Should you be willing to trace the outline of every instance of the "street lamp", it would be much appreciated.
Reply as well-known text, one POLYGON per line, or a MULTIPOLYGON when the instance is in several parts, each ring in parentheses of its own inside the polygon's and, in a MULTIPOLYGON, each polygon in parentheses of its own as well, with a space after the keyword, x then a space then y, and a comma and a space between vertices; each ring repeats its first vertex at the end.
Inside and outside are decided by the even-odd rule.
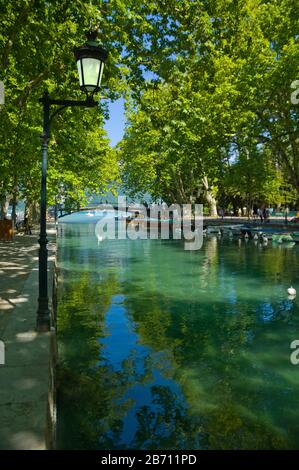
POLYGON ((70 100, 58 100, 52 99, 46 91, 40 101, 43 105, 43 132, 41 140, 42 156, 41 200, 40 206, 39 267, 39 292, 36 330, 42 332, 50 330, 51 320, 48 298, 48 276, 47 269, 48 261, 46 220, 47 204, 47 163, 48 143, 50 136, 50 129, 53 118, 65 108, 74 106, 85 107, 93 107, 97 106, 97 102, 93 98, 95 93, 99 91, 103 72, 104 64, 109 54, 94 40, 94 36, 81 47, 75 49, 75 56, 77 63, 79 75, 80 87, 86 94, 86 101, 70 100), (51 113, 52 106, 57 107, 51 113))
POLYGON ((86 97, 91 96, 99 90, 104 68, 104 64, 107 58, 107 52, 98 45, 97 45, 96 41, 91 40, 84 45, 76 49, 75 50, 75 56, 77 61, 78 75, 79 73, 80 88, 88 95, 86 97))

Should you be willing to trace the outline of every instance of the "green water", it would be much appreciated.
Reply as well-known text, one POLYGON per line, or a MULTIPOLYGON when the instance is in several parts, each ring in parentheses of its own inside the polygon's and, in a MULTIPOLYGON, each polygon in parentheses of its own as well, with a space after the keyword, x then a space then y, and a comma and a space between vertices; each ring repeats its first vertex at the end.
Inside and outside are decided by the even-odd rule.
POLYGON ((213 237, 205 239, 203 248, 197 252, 184 251, 180 241, 104 241, 98 244, 92 224, 61 224, 58 255, 60 271, 58 325, 59 366, 58 373, 58 447, 68 449, 269 449, 299 448, 299 367, 290 363, 290 343, 299 337, 299 298, 289 301, 286 290, 292 283, 299 291, 299 247, 261 245, 253 241, 241 242, 213 237))

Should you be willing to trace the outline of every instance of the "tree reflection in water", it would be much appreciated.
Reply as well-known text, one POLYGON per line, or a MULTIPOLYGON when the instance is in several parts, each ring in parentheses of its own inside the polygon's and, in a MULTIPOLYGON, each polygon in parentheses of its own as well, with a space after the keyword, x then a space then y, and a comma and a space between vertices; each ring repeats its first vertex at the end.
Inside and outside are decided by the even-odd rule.
POLYGON ((114 449, 134 448, 149 449, 229 449, 296 448, 299 443, 299 414, 296 403, 296 393, 299 383, 299 371, 289 364, 289 345, 298 330, 298 305, 285 298, 285 282, 298 280, 298 250, 263 248, 220 241, 215 238, 206 241, 201 252, 185 253, 178 242, 145 241, 141 242, 115 241, 98 246, 83 227, 79 237, 70 230, 60 242, 60 263, 61 269, 58 335, 60 357, 59 374, 59 442, 61 448, 114 449))

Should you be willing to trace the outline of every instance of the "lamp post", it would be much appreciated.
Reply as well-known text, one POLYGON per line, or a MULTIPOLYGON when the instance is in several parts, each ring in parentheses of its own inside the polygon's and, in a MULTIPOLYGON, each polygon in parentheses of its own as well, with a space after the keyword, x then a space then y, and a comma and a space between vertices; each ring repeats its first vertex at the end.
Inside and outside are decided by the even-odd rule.
POLYGON ((103 72, 104 64, 108 55, 106 51, 95 41, 93 36, 88 42, 74 51, 78 69, 80 85, 80 89, 86 93, 86 100, 60 100, 52 99, 46 91, 40 101, 43 105, 43 133, 41 139, 42 158, 41 197, 40 207, 39 266, 39 292, 36 329, 40 332, 50 331, 51 320, 48 297, 48 260, 46 220, 47 206, 47 172, 48 146, 51 124, 54 117, 65 108, 77 106, 82 107, 93 107, 97 106, 97 102, 93 98, 95 93, 99 91, 103 72), (51 107, 56 107, 53 111, 51 107))

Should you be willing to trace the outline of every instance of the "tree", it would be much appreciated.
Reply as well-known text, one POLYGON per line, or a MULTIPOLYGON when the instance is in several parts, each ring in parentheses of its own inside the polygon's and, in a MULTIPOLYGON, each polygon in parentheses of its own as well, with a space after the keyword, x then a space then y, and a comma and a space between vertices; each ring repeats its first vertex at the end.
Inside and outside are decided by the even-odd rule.
MULTIPOLYGON (((224 175, 231 159, 231 149, 235 144, 246 150, 249 157, 262 145, 269 159, 279 167, 280 174, 298 190, 299 176, 297 142, 298 137, 297 106, 290 103, 291 83, 297 79, 298 48, 296 4, 291 0, 235 0, 193 0, 153 0, 146 2, 139 0, 77 0, 70 2, 35 0, 22 0, 16 4, 0 0, 0 8, 4 18, 0 30, 0 53, 1 73, 7 89, 6 107, 0 111, 1 155, 0 199, 26 190, 27 198, 37 200, 39 168, 39 135, 41 128, 41 116, 37 101, 46 85, 54 96, 69 97, 69 89, 76 98, 77 80, 72 54, 73 47, 84 41, 85 32, 91 27, 99 30, 110 55, 106 68, 102 94, 112 99, 124 94, 128 102, 128 126, 121 156, 125 180, 133 184, 132 190, 136 193, 145 191, 138 180, 138 168, 146 161, 146 174, 142 174, 142 181, 155 197, 187 202, 191 199, 206 199, 212 213, 216 213, 216 200, 225 182, 224 175), (138 126, 144 128, 146 144, 144 148, 138 126)), ((73 109, 56 123, 64 126, 66 133, 59 136, 60 147, 55 146, 58 155, 50 159, 57 164, 59 151, 69 153, 67 134, 73 137, 77 128, 77 144, 73 149, 73 158, 80 160, 80 176, 84 174, 87 160, 86 176, 82 178, 72 177, 73 197, 84 189, 82 184, 93 175, 102 174, 90 184, 97 187, 99 178, 111 185, 110 171, 102 173, 112 158, 112 179, 117 178, 116 156, 108 150, 105 142, 100 146, 108 151, 101 160, 94 154, 101 171, 89 172, 90 160, 81 158, 91 147, 84 141, 87 129, 102 128, 102 117, 108 110, 102 105, 97 117, 88 109, 84 123, 70 118, 81 114, 73 109)), ((70 170, 69 163, 60 159, 58 165, 62 173, 70 170)), ((102 143, 103 134, 100 130, 97 139, 102 143)), ((53 136, 57 140, 59 131, 57 126, 53 136)), ((56 184, 56 177, 49 180, 56 184)))
MULTIPOLYGON (((126 181, 138 192, 144 182, 147 189, 167 200, 170 188, 182 193, 171 196, 174 200, 187 200, 195 194, 204 195, 210 205, 211 212, 215 213, 215 199, 220 185, 225 192, 225 172, 232 164, 231 148, 235 146, 240 147, 253 162, 246 164, 248 171, 250 166, 255 167, 255 156, 262 148, 270 173, 277 176, 276 189, 281 185, 280 178, 286 178, 298 189, 297 179, 298 165, 296 141, 297 137, 297 111, 290 104, 290 85, 296 77, 299 50, 296 32, 297 22, 294 2, 287 0, 282 2, 257 0, 229 2, 212 0, 207 2, 197 1, 168 2, 162 6, 162 2, 155 2, 155 14, 150 15, 147 6, 143 21, 137 22, 133 31, 134 40, 138 39, 138 60, 142 61, 145 68, 155 74, 155 82, 160 83, 158 96, 151 98, 146 86, 139 88, 139 96, 133 95, 135 103, 129 114, 127 131, 122 147, 123 167, 126 181), (151 52, 153 61, 146 60, 151 52), (272 21, 273 14, 277 21, 272 21), (272 170, 278 166, 278 171, 272 170)), ((260 189, 252 192, 261 194, 265 179, 259 178, 260 189)), ((236 172, 243 167, 239 163, 236 172)))
MULTIPOLYGON (((91 25, 96 25, 99 17, 98 5, 93 5, 87 0, 77 0, 71 3, 55 1, 49 2, 42 0, 22 0, 16 3, 0 0, 0 7, 3 20, 0 31, 0 52, 1 76, 6 88, 6 105, 0 111, 0 131, 1 135, 0 148, 0 199, 6 201, 19 194, 26 198, 28 205, 37 204, 40 181, 40 147, 39 136, 41 132, 42 116, 41 107, 38 100, 47 86, 50 93, 61 98, 68 98, 71 90, 73 99, 80 96, 73 56, 73 48, 85 40, 85 33, 91 25)), ((51 151, 49 157, 49 184, 50 196, 57 192, 57 179, 54 174, 59 172, 59 181, 71 183, 72 197, 80 201, 82 195, 87 191, 100 191, 117 179, 117 164, 114 153, 109 147, 105 134, 102 130, 104 107, 102 106, 95 110, 72 110, 64 111, 64 115, 56 119, 52 134, 51 151)), ((108 64, 107 70, 109 75, 109 70, 114 66, 108 64)))

